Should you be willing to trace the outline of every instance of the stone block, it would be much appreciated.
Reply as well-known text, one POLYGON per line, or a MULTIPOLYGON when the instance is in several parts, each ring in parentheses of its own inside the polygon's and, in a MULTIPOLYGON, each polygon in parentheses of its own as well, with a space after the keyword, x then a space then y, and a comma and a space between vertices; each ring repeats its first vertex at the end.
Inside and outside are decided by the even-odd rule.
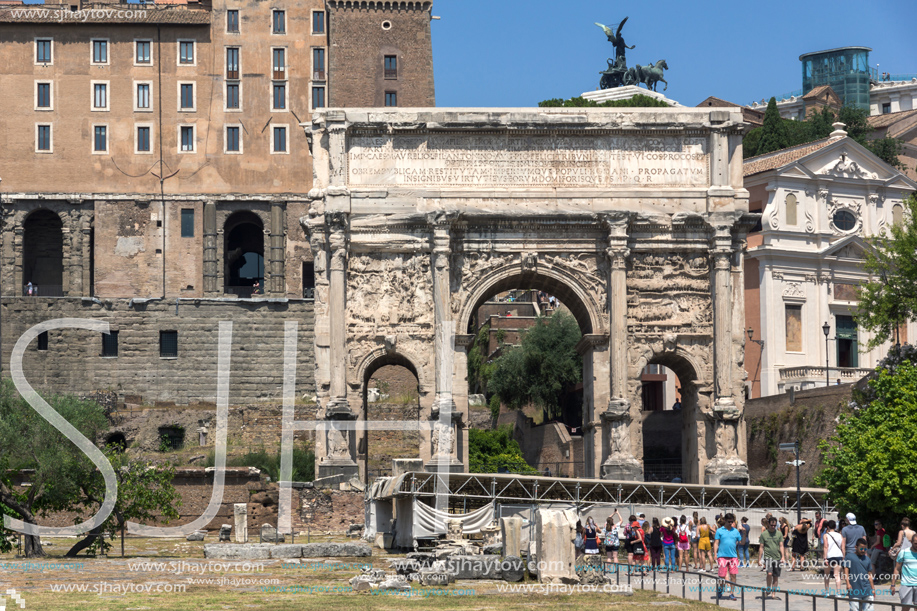
POLYGON ((220 529, 219 536, 219 542, 227 542, 231 541, 231 536, 232 526, 227 524, 223 524, 220 529))
POLYGON ((502 540, 502 556, 514 556, 521 557, 522 539, 522 518, 514 517, 505 517, 500 519, 501 534, 502 540))
POLYGON ((234 510, 235 526, 235 541, 238 543, 247 543, 247 503, 238 503, 233 506, 234 510))
POLYGON ((500 557, 495 555, 453 555, 445 560, 446 568, 446 572, 451 574, 457 579, 500 579, 502 574, 501 563, 500 557))
POLYGON ((267 544, 245 544, 233 545, 205 544, 204 549, 205 558, 215 558, 231 560, 254 560, 269 559, 273 545, 267 544))
POLYGON ((308 558, 337 557, 368 557, 372 555, 372 550, 368 545, 361 543, 310 543, 302 545, 302 556, 308 558))
POLYGON ((501 565, 503 580, 509 582, 518 582, 523 580, 525 573, 525 565, 523 561, 520 557, 512 555, 504 556, 501 565))
POLYGON ((453 519, 445 519, 446 537, 447 540, 461 540, 463 537, 463 526, 461 520, 453 519))
POLYGON ((302 558, 302 545, 298 544, 281 544, 270 547, 270 557, 273 559, 285 559, 302 558))
POLYGON ((555 510, 539 509, 535 515, 535 549, 537 577, 540 582, 555 583, 575 583, 577 579, 575 571, 575 552, 574 548, 576 513, 570 510, 555 510))
POLYGON ((407 472, 422 472, 424 468, 422 459, 405 458, 392 459, 392 476, 395 477, 407 472))
POLYGON ((271 524, 263 524, 260 533, 260 541, 263 543, 282 543, 285 539, 284 535, 278 533, 276 529, 271 524))
POLYGON ((187 541, 203 541, 205 537, 205 533, 201 531, 196 531, 196 532, 189 534, 186 538, 187 541))
POLYGON ((427 571, 420 571, 418 580, 422 586, 445 586, 455 581, 454 575, 450 573, 427 570, 427 571))

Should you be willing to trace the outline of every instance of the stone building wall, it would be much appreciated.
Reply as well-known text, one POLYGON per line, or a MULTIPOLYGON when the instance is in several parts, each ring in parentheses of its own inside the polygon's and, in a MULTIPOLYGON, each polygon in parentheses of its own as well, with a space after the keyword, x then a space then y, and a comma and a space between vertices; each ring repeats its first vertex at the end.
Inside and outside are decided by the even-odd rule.
POLYGON ((74 329, 48 331, 48 351, 39 351, 35 340, 26 349, 23 364, 25 375, 33 386, 43 391, 80 393, 109 388, 121 394, 138 395, 143 402, 167 401, 178 404, 215 400, 219 321, 233 321, 230 385, 230 404, 279 398, 282 390, 283 346, 284 322, 299 322, 296 392, 298 396, 314 394, 314 364, 312 318, 312 302, 301 300, 99 300, 68 298, 2 298, 3 338, 3 375, 8 377, 11 351, 18 338, 34 324, 57 318, 84 318, 108 322, 112 331, 118 330, 118 357, 101 357, 102 339, 100 333, 74 329), (178 358, 164 358, 160 356, 160 331, 178 331, 178 358))

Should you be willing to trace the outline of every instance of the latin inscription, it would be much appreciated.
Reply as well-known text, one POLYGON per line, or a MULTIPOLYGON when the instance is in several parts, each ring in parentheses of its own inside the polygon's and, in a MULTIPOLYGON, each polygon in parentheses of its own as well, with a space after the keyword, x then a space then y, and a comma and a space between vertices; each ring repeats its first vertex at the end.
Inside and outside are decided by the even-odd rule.
POLYGON ((389 185, 463 187, 471 186, 494 187, 526 186, 573 187, 706 187, 709 183, 707 141, 701 137, 665 136, 567 136, 432 135, 428 136, 356 136, 349 139, 348 170, 349 184, 355 186, 380 186, 389 185))

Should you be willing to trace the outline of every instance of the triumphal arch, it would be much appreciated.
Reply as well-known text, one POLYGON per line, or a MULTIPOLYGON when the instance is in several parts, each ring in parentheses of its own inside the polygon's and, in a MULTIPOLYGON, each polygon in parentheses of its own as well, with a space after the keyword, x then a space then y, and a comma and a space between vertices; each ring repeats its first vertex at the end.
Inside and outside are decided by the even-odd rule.
MULTIPOLYGON (((745 126, 739 109, 326 109, 316 111, 306 128, 315 161, 311 211, 301 222, 311 242, 316 280, 315 321, 316 385, 323 419, 338 422, 364 421, 366 385, 375 370, 386 364, 403 364, 417 374, 421 398, 421 456, 427 468, 468 469, 466 351, 473 338, 473 315, 479 305, 507 288, 539 288, 557 296, 576 318, 584 335, 577 349, 583 357, 585 461, 588 476, 622 480, 643 480, 640 375, 646 364, 664 364, 680 378, 684 416, 681 444, 686 482, 743 484, 748 478, 744 438, 742 249, 756 217, 748 214, 748 195, 743 187, 741 141, 745 126)), ((356 472, 365 467, 360 426, 336 426, 315 436, 319 474, 356 472)))

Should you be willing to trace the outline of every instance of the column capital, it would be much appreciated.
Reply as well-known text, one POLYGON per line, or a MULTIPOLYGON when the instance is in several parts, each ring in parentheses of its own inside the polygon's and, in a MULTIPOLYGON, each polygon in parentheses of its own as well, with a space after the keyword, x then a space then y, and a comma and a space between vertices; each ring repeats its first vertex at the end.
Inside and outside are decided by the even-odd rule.
POLYGON ((629 248, 617 246, 606 248, 606 253, 612 265, 612 270, 622 270, 626 269, 626 261, 632 252, 629 248))

